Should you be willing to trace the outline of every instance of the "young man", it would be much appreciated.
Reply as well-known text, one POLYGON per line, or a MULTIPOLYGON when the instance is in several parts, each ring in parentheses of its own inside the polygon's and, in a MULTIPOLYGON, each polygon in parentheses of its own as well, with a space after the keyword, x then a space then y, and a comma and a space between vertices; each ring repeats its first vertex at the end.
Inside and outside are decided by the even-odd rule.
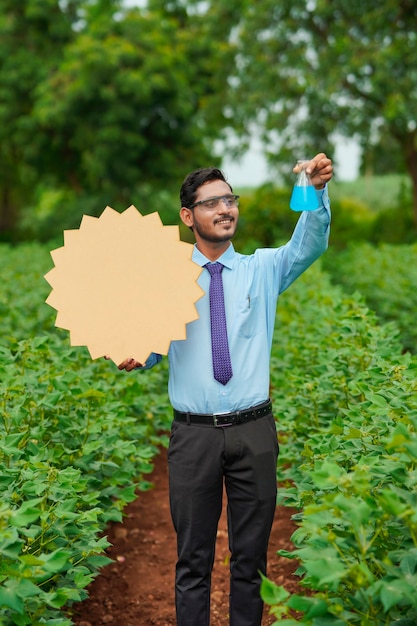
MULTIPOLYGON (((226 488, 230 552, 230 626, 261 626, 263 604, 260 595, 260 572, 265 573, 267 548, 276 505, 276 469, 278 446, 276 428, 269 399, 269 362, 278 296, 325 251, 328 243, 330 212, 326 184, 332 178, 332 164, 325 154, 318 154, 307 165, 319 202, 319 209, 302 212, 290 241, 277 249, 260 249, 250 256, 236 253, 231 241, 238 224, 238 199, 221 171, 215 168, 203 168, 188 174, 181 188, 181 221, 193 230, 196 242, 193 254, 193 261, 205 268, 198 281, 206 294, 197 303, 199 319, 187 325, 187 340, 172 342, 169 351, 169 396, 175 412, 168 454, 171 513, 177 535, 178 557, 176 568, 176 606, 178 626, 210 626, 210 588, 217 528, 222 506, 223 484, 226 488), (221 352, 219 365, 216 361, 218 348, 221 352), (220 318, 222 331, 216 328, 220 318)), ((128 371, 143 366, 132 359, 127 359, 118 367, 128 371)), ((143 368, 149 368, 161 358, 152 354, 143 368)))

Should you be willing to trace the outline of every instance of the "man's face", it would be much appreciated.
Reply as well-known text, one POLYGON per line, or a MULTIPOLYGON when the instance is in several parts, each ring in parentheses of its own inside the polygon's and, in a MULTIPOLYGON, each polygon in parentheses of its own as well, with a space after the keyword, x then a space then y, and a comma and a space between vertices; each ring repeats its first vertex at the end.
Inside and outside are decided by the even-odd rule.
MULTIPOLYGON (((221 199, 213 209, 201 204, 197 204, 193 209, 187 211, 183 218, 187 226, 192 227, 197 242, 201 240, 213 243, 219 243, 229 241, 234 235, 236 231, 238 223, 239 211, 237 206, 230 206, 221 199)), ((198 188, 195 201, 198 202, 219 196, 228 196, 232 195, 231 189, 227 183, 220 180, 208 182, 198 188)))

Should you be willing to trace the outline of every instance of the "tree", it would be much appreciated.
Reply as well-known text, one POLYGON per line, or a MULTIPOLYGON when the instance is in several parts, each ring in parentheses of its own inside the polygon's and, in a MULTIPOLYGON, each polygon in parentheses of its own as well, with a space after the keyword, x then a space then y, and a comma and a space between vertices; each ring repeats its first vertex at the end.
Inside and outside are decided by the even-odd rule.
MULTIPOLYGON (((217 133, 210 129, 206 113, 213 90, 214 77, 222 72, 214 46, 190 20, 182 27, 176 17, 136 10, 119 19, 86 29, 66 48, 61 65, 39 89, 34 114, 38 121, 45 141, 50 142, 45 148, 45 171, 54 172, 59 180, 67 179, 68 184, 80 189, 99 193, 102 189, 111 197, 126 201, 136 181, 165 185, 183 175, 188 163, 203 162, 209 158, 211 141, 217 133)), ((218 107, 219 120, 222 125, 222 114, 218 107)))
POLYGON ((380 137, 378 142, 372 145, 368 145, 367 150, 362 153, 359 172, 363 175, 370 175, 399 174, 403 175, 406 173, 404 155, 397 141, 390 135, 380 137))
MULTIPOLYGON (((42 181, 54 186, 71 188, 75 193, 95 195, 106 198, 107 203, 129 202, 134 188, 141 184, 168 188, 184 176, 184 170, 212 161, 213 143, 224 125, 223 100, 217 87, 225 83, 230 70, 231 46, 226 40, 220 44, 212 38, 203 16, 197 12, 188 13, 174 2, 142 8, 125 8, 120 0, 47 0, 50 11, 48 28, 51 32, 62 23, 66 24, 65 36, 55 46, 30 48, 29 26, 38 42, 44 40, 45 17, 37 0, 21 0, 19 12, 12 1, 0 0, 0 24, 4 33, 9 29, 8 43, 0 53, 4 61, 20 46, 27 51, 19 67, 27 82, 16 77, 16 89, 5 88, 0 104, 8 102, 7 114, 13 122, 3 134, 5 154, 8 158, 10 172, 17 173, 13 186, 17 190, 25 189, 27 202, 34 187, 42 181), (30 172, 30 185, 22 186, 22 171, 30 172), (32 15, 38 8, 43 20, 31 22, 32 15), (20 29, 9 27, 16 23, 17 15, 20 29)), ((8 211, 8 224, 12 228, 17 213, 8 211)), ((19 197, 16 207, 25 200, 19 197)))
POLYGON ((4 237, 11 231, 17 218, 19 207, 30 195, 36 178, 34 169, 30 165, 30 154, 35 142, 36 130, 32 114, 36 86, 43 81, 59 59, 63 48, 73 37, 72 23, 75 18, 75 0, 62 11, 57 0, 46 0, 42 2, 35 0, 0 0, 0 193, 0 232, 4 237))
POLYGON ((403 156, 406 170, 412 180, 415 218, 417 224, 417 7, 415 0, 362 0, 358 2, 347 0, 260 0, 255 3, 243 0, 239 22, 236 26, 238 51, 234 87, 230 94, 231 123, 239 133, 245 132, 255 118, 264 130, 265 140, 270 143, 270 158, 292 162, 297 157, 319 150, 332 151, 332 139, 336 132, 358 139, 365 151, 378 143, 381 137, 390 137, 395 140, 403 156))

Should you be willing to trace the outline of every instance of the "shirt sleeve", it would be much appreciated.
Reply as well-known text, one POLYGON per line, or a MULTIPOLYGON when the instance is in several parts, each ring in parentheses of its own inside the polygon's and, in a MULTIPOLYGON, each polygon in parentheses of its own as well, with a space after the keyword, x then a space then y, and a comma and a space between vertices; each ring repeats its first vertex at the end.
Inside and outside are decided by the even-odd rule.
POLYGON ((140 370, 148 370, 152 368, 162 360, 162 355, 157 353, 151 353, 145 362, 143 366, 135 368, 135 369, 140 370))
POLYGON ((291 283, 297 278, 324 253, 328 246, 331 218, 330 203, 326 184, 323 190, 316 190, 320 205, 316 210, 310 211, 304 211, 301 215, 297 223, 290 241, 281 248, 279 261, 278 265, 280 274, 280 294, 291 285, 291 283))

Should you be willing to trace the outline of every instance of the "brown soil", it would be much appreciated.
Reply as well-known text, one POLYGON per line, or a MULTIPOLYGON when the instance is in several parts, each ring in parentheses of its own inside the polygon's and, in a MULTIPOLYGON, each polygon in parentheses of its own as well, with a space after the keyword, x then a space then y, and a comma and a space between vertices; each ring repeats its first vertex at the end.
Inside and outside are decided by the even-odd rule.
MULTIPOLYGON (((115 561, 105 568, 88 588, 89 598, 73 606, 71 618, 77 626, 99 626, 107 624, 114 626, 175 626, 174 593, 174 571, 176 559, 176 543, 169 510, 166 450, 155 459, 155 466, 150 478, 155 487, 149 491, 140 493, 136 501, 127 506, 123 524, 112 524, 108 530, 108 538, 112 545, 106 554, 115 561)), ((291 519, 293 511, 278 506, 271 537, 268 558, 268 577, 291 592, 298 592, 297 578, 293 573, 296 567, 295 562, 276 555, 278 549, 291 549, 290 537, 296 526, 291 519)), ((228 561, 229 557, 225 511, 224 510, 219 525, 216 549, 216 557, 212 581, 212 599, 211 626, 228 626, 228 604, 229 582, 228 561)), ((265 608, 262 626, 270 626, 275 621, 265 608)))

